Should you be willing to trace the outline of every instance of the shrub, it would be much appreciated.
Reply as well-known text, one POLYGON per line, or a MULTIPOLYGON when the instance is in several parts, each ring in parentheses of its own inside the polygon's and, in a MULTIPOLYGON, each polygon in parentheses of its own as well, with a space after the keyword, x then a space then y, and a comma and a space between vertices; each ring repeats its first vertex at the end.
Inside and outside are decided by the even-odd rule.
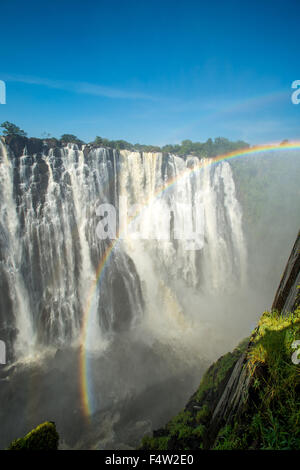
POLYGON ((58 450, 59 437, 58 432, 57 434, 55 423, 51 422, 44 422, 27 434, 25 437, 17 439, 12 442, 8 448, 8 450, 58 450))

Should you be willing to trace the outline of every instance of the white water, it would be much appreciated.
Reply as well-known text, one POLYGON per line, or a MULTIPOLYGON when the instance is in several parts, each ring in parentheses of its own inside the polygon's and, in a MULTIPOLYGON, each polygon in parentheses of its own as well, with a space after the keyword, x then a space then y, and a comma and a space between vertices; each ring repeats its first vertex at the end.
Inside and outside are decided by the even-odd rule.
MULTIPOLYGON (((0 220, 0 229, 2 246, 0 268, 1 275, 6 277, 10 290, 10 298, 12 305, 16 328, 21 332, 16 341, 15 348, 17 354, 31 354, 35 342, 34 327, 31 320, 28 297, 28 294, 24 285, 20 269, 22 259, 21 246, 19 242, 21 234, 19 224, 13 192, 13 166, 7 155, 7 149, 0 140, 0 199, 1 203, 0 220)), ((10 320, 5 318, 5 312, 1 312, 2 322, 1 326, 5 328, 10 320)))
POLYGON ((199 250, 188 249, 187 240, 147 240, 127 239, 124 243, 126 251, 133 260, 142 283, 145 302, 145 321, 143 325, 153 338, 167 339, 177 348, 182 341, 192 349, 196 348, 211 358, 219 348, 215 345, 220 342, 219 351, 226 350, 227 344, 223 329, 224 323, 232 320, 232 313, 227 311, 235 295, 245 286, 247 269, 247 252, 242 227, 242 213, 235 194, 235 187, 230 167, 227 161, 217 165, 205 165, 198 171, 185 173, 188 165, 196 166, 200 161, 195 157, 189 157, 186 162, 181 157, 170 156, 163 174, 163 158, 161 154, 145 154, 142 159, 139 154, 122 151, 120 178, 121 195, 127 196, 131 204, 143 204, 154 199, 154 208, 142 210, 138 219, 140 227, 147 227, 146 233, 166 233, 162 228, 165 221, 169 222, 169 212, 173 210, 175 220, 180 228, 185 224, 192 225, 193 211, 186 212, 198 203, 204 209, 198 213, 204 216, 204 247, 199 250), (167 183, 177 175, 185 175, 169 188, 167 183), (167 187, 166 191, 160 191, 155 198, 157 188, 167 187), (158 224, 156 214, 160 215, 158 224))
POLYGON ((107 242, 96 238, 96 227, 99 220, 95 209, 102 203, 114 204, 118 210, 119 196, 127 199, 128 205, 147 204, 130 228, 141 226, 150 239, 126 238, 118 243, 110 258, 103 280, 92 299, 89 347, 94 350, 106 338, 116 334, 120 330, 136 328, 146 341, 160 337, 175 345, 183 337, 197 344, 202 340, 210 341, 222 335, 222 326, 216 331, 218 321, 214 309, 222 313, 220 299, 233 295, 246 283, 247 257, 242 227, 242 216, 230 167, 227 162, 206 166, 197 172, 187 172, 187 167, 199 164, 197 157, 182 158, 168 155, 122 151, 118 153, 102 149, 79 151, 74 145, 40 156, 24 155, 18 160, 1 144, 0 179, 1 212, 0 216, 1 260, 1 275, 9 285, 8 297, 12 300, 12 312, 0 312, 4 329, 8 322, 19 330, 15 347, 17 355, 25 355, 44 346, 61 346, 74 343, 79 339, 83 312, 87 306, 89 289, 96 275, 96 269, 107 247, 107 242), (175 229, 185 233, 186 228, 196 227, 195 214, 203 214, 204 245, 202 249, 190 249, 190 240, 169 240, 170 212, 173 211, 175 229), (172 179, 182 174, 187 174, 165 191, 161 191, 172 179), (14 180, 14 170, 18 177, 14 180))

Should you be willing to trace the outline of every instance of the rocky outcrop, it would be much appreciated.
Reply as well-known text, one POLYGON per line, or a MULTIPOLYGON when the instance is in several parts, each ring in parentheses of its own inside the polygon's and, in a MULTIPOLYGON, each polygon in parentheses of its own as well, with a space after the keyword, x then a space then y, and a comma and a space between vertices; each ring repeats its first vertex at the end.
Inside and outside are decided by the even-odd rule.
POLYGON ((294 310, 300 303, 300 291, 298 287, 300 283, 300 231, 295 243, 288 261, 277 291, 272 307, 272 309, 277 310, 280 312, 289 312, 294 310))
POLYGON ((5 143, 9 147, 16 157, 19 157, 23 155, 25 149, 26 154, 33 155, 42 154, 45 150, 56 147, 60 147, 61 143, 56 139, 44 139, 46 140, 35 138, 30 138, 19 136, 10 135, 3 138, 5 143))
POLYGON ((213 444, 220 428, 226 423, 231 422, 233 418, 242 414, 243 407, 246 402, 248 390, 251 380, 247 373, 247 370, 245 366, 246 359, 246 355, 244 352, 236 363, 227 383, 223 393, 213 413, 209 431, 209 438, 210 444, 213 444))

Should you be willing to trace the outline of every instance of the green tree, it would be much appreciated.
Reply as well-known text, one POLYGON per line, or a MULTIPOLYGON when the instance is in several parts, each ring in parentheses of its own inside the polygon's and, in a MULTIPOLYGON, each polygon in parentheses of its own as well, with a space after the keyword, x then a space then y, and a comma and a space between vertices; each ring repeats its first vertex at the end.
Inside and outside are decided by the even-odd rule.
POLYGON ((103 147, 111 147, 111 143, 108 139, 100 137, 101 136, 97 136, 94 141, 93 143, 98 146, 103 147))
POLYGON ((1 127, 5 130, 3 130, 3 135, 8 136, 18 136, 25 137, 28 135, 24 131, 14 124, 7 121, 6 121, 2 123, 0 127, 1 127))
POLYGON ((93 143, 96 145, 102 146, 103 144, 103 138, 99 136, 96 136, 96 137, 93 143))
POLYGON ((81 142, 77 137, 77 136, 70 134, 64 134, 62 135, 60 140, 63 142, 68 143, 76 143, 81 142))
POLYGON ((218 137, 214 140, 209 139, 205 142, 193 142, 188 139, 182 141, 181 144, 167 144, 162 147, 151 145, 146 145, 137 143, 133 144, 123 140, 110 140, 97 136, 94 141, 93 144, 100 147, 107 147, 119 150, 125 149, 130 150, 134 150, 140 152, 162 152, 179 155, 180 156, 189 155, 194 155, 202 157, 211 157, 223 154, 224 153, 249 147, 249 144, 242 141, 233 142, 223 137, 218 137))
POLYGON ((204 152, 207 157, 210 157, 212 155, 213 151, 213 142, 211 138, 210 138, 204 143, 203 148, 204 152))
POLYGON ((190 154, 193 149, 193 142, 191 140, 187 139, 181 142, 181 149, 180 153, 185 154, 190 154))

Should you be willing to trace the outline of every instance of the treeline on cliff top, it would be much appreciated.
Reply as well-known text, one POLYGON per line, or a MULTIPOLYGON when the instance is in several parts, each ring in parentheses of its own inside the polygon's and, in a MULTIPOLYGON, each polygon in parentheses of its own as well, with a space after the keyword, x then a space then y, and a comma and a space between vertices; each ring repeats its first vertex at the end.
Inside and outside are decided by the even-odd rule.
MULTIPOLYGON (((193 142, 187 139, 182 141, 181 144, 168 144, 161 147, 152 145, 147 145, 136 143, 135 145, 124 140, 111 140, 98 136, 93 141, 88 143, 90 145, 100 147, 107 147, 118 150, 124 150, 150 152, 161 152, 170 153, 183 156, 184 155, 193 155, 207 157, 212 157, 237 150, 249 147, 249 144, 241 140, 235 141, 231 141, 224 137, 218 137, 214 139, 209 138, 206 142, 193 142)), ((43 137, 44 140, 50 140, 57 143, 58 146, 70 143, 75 143, 79 145, 87 144, 86 143, 73 134, 64 134, 58 139, 44 132, 43 137)), ((3 130, 3 136, 11 136, 26 137, 27 133, 14 124, 7 121, 1 124, 3 130)))

